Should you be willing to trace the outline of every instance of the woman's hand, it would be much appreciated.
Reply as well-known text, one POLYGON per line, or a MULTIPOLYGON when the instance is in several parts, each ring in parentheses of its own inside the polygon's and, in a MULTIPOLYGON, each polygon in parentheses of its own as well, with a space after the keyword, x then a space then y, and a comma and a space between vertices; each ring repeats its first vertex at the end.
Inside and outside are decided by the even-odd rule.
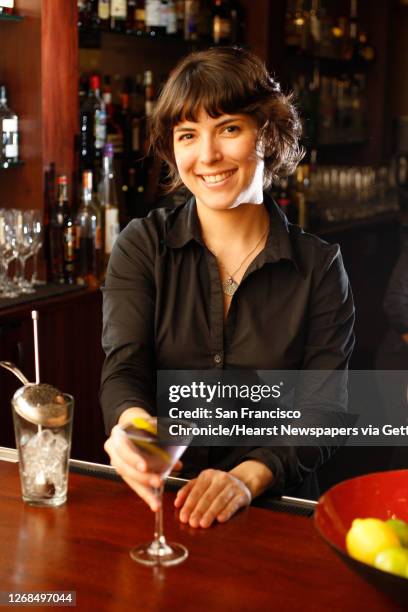
POLYGON ((112 430, 109 438, 105 443, 104 447, 110 458, 111 464, 123 479, 150 507, 152 511, 157 511, 159 507, 159 502, 153 488, 160 487, 161 481, 161 477, 157 474, 147 471, 147 463, 137 451, 120 426, 116 425, 112 430))
POLYGON ((200 473, 198 477, 190 481, 178 491, 174 504, 176 508, 180 508, 179 518, 181 522, 188 523, 193 527, 207 528, 216 520, 220 522, 225 522, 241 508, 249 505, 252 498, 249 488, 238 478, 231 473, 213 469, 206 469, 200 473))

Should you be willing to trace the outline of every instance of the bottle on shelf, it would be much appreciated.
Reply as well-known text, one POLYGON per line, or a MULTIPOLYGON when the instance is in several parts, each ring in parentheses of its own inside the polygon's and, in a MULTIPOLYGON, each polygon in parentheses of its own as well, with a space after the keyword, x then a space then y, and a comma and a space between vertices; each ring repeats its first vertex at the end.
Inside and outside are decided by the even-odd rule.
POLYGON ((124 33, 125 32, 127 17, 128 17, 127 2, 126 0, 111 0, 110 7, 110 29, 117 32, 124 33))
POLYGON ((5 14, 12 15, 14 12, 14 0, 0 0, 0 16, 1 14, 5 14))
POLYGON ((104 148, 102 176, 98 189, 98 193, 101 212, 102 247, 103 257, 103 274, 106 269, 107 264, 114 244, 119 234, 119 210, 113 163, 114 154, 112 145, 108 143, 104 148))
POLYGON ((80 110, 80 149, 79 153, 81 170, 99 170, 103 147, 106 141, 106 111, 105 104, 101 97, 100 90, 100 77, 97 75, 91 75, 89 82, 90 86, 88 94, 84 100, 80 110))
POLYGON ((17 162, 19 158, 19 143, 18 120, 17 114, 9 108, 7 101, 7 94, 5 85, 0 85, 0 132, 1 136, 0 145, 0 166, 6 166, 13 162, 17 162))
POLYGON ((68 208, 64 226, 64 279, 66 284, 75 284, 76 280, 75 275, 75 251, 76 241, 74 220, 69 209, 68 208))
POLYGON ((109 30, 110 26, 110 16, 111 18, 110 9, 110 0, 98 0, 98 11, 99 27, 104 30, 109 30))
POLYGON ((50 274, 52 283, 65 283, 64 264, 64 233, 66 222, 68 215, 68 183, 67 176, 65 174, 57 176, 57 196, 55 205, 51 210, 49 224, 50 246, 50 274))
POLYGON ((100 26, 100 22, 98 14, 98 4, 99 0, 77 0, 78 14, 78 27, 88 30, 91 29, 98 29, 100 26))
POLYGON ((134 9, 133 32, 140 36, 146 33, 145 9, 145 0, 136 0, 134 9))
POLYGON ((174 36, 178 34, 177 17, 176 2, 173 0, 167 0, 167 2, 162 2, 162 25, 166 24, 165 25, 166 31, 166 35, 170 36, 174 36))
POLYGON ((231 31, 232 27, 231 20, 231 16, 229 8, 229 2, 226 0, 214 0, 212 14, 213 12, 212 21, 212 36, 214 44, 228 44, 231 39, 231 31))
POLYGON ((76 280, 77 284, 96 288, 99 284, 101 269, 101 217, 99 208, 94 204, 93 195, 93 176, 92 171, 85 170, 82 176, 82 197, 80 206, 75 219, 76 256, 77 270, 76 280))
POLYGON ((162 14, 163 16, 162 4, 160 0, 145 0, 145 17, 146 31, 149 35, 153 36, 165 34, 166 30, 166 25, 162 23, 162 14))
POLYGON ((198 0, 185 0, 184 17, 184 39, 188 41, 193 41, 197 40, 198 36, 199 5, 198 0))
POLYGON ((285 176, 279 180, 279 181, 274 191, 274 195, 276 202, 280 209, 285 215, 290 222, 295 221, 295 213, 293 209, 293 204, 290 197, 288 189, 288 180, 285 176))

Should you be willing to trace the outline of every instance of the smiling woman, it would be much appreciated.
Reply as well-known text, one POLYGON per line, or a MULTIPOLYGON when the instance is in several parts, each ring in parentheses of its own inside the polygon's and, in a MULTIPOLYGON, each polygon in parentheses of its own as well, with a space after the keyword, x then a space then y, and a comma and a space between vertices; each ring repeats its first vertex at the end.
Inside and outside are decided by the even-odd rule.
MULTIPOLYGON (((234 48, 215 48, 187 56, 172 72, 160 95, 154 111, 150 128, 152 147, 169 168, 168 190, 184 184, 194 196, 175 209, 154 209, 146 219, 133 220, 120 235, 112 252, 105 282, 103 346, 107 354, 102 376, 101 399, 108 438, 105 447, 113 464, 128 484, 156 511, 159 506, 152 489, 157 478, 124 443, 118 426, 137 416, 153 420, 157 412, 155 390, 157 370, 185 370, 232 369, 237 370, 346 369, 353 345, 354 306, 338 245, 330 245, 292 225, 263 190, 277 177, 293 172, 301 158, 299 117, 289 95, 284 95, 261 61, 245 50, 234 48)), ((214 521, 223 522, 265 490, 311 497, 317 494, 312 472, 332 453, 332 447, 244 446, 236 447, 190 447, 183 457, 183 475, 192 479, 175 497, 180 521, 195 527, 209 527, 214 521)), ((327 400, 321 388, 297 395, 293 407, 302 414, 302 407, 323 409, 327 400)), ((345 392, 339 394, 337 415, 343 407, 345 392)))

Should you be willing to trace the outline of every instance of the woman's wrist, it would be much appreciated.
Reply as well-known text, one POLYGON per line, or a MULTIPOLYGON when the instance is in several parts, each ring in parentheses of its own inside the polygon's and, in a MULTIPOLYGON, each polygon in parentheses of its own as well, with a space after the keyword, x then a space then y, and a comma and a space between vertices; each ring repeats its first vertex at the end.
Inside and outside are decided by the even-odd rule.
POLYGON ((248 459, 232 469, 230 473, 244 483, 250 491, 252 499, 262 494, 272 483, 274 479, 274 476, 271 470, 261 462, 256 460, 248 459))

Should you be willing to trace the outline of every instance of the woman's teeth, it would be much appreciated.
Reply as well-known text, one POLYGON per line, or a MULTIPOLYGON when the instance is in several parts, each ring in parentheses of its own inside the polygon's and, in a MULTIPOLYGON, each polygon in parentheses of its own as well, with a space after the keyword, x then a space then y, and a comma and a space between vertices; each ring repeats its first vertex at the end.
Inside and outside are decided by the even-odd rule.
POLYGON ((224 180, 230 176, 236 171, 235 170, 230 171, 214 175, 202 175, 203 180, 207 183, 216 183, 220 182, 224 180))

